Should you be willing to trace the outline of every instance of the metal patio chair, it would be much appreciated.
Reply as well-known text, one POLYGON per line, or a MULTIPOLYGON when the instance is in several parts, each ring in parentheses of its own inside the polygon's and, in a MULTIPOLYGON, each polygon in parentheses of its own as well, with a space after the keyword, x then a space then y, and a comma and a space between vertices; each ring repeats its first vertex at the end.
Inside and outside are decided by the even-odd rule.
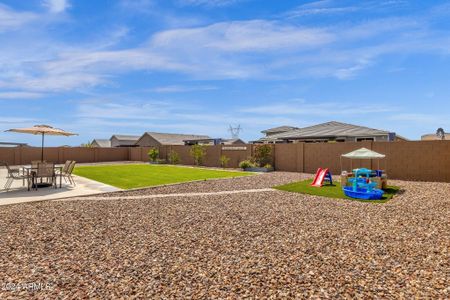
POLYGON ((26 180, 29 188, 30 184, 30 183, 32 179, 32 175, 28 175, 21 172, 20 168, 12 168, 5 162, 0 162, 0 166, 2 166, 6 168, 7 172, 7 176, 6 178, 7 180, 4 186, 4 189, 9 190, 14 180, 22 180, 23 187, 25 184, 26 180))
MULTIPOLYGON (((37 164, 37 168, 35 171, 34 175, 34 179, 41 179, 41 181, 46 178, 47 183, 50 183, 56 187, 56 181, 55 164, 53 163, 40 162, 37 164)), ((37 182, 34 182, 34 186, 36 190, 37 188, 37 182)))
POLYGON ((70 184, 76 185, 73 179, 72 174, 74 167, 76 162, 74 161, 67 160, 64 165, 60 172, 59 170, 57 173, 57 174, 63 177, 65 182, 69 181, 70 184))
POLYGON ((62 175, 66 181, 66 177, 69 181, 71 185, 72 183, 75 187, 76 185, 76 184, 72 175, 72 173, 76 164, 76 161, 71 161, 71 162, 66 172, 63 172, 62 175))

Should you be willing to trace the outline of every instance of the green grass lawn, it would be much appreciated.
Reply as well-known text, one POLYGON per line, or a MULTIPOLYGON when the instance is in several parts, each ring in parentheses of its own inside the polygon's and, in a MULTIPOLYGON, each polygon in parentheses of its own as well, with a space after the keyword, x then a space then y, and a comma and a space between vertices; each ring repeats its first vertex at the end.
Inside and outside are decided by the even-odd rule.
POLYGON ((319 188, 311 186, 313 179, 288 184, 275 187, 276 189, 284 191, 314 195, 332 198, 336 198, 353 200, 358 201, 376 203, 383 203, 389 200, 399 191, 399 187, 394 186, 390 186, 385 190, 385 194, 381 200, 365 200, 350 198, 345 195, 339 182, 336 182, 332 185, 325 185, 319 188))
POLYGON ((226 178, 252 175, 252 173, 244 172, 206 169, 167 165, 155 165, 133 164, 127 165, 78 166, 74 169, 74 174, 120 188, 127 189, 153 186, 167 184, 184 182, 198 180, 203 180, 215 178, 226 178))

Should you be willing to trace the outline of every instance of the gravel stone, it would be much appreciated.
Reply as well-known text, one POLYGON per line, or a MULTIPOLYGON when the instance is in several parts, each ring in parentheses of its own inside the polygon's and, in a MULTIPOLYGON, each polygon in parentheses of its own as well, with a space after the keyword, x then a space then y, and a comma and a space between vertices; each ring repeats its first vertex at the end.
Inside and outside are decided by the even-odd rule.
MULTIPOLYGON (((170 299, 303 298, 423 298, 443 299, 449 298, 450 262, 449 258, 450 238, 450 183, 398 182, 404 192, 385 204, 375 204, 290 193, 281 191, 188 197, 153 198, 133 200, 97 200, 54 201, 13 205, 0 207, 0 299, 19 299, 29 297, 38 299, 127 298, 145 299, 154 298, 170 299), (49 289, 12 291, 6 289, 8 283, 38 283, 49 284, 49 289)), ((186 184, 175 188, 175 192, 211 191, 233 189, 264 188, 302 178, 308 175, 299 174, 273 173, 254 177, 186 184)), ((174 193, 173 186, 140 191, 147 193, 174 193)))

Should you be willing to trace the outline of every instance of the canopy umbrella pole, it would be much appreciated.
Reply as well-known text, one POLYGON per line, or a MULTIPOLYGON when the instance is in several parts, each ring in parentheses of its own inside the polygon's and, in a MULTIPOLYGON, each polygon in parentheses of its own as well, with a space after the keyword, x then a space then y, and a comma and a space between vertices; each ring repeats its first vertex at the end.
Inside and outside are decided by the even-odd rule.
POLYGON ((45 161, 44 160, 44 133, 42 133, 42 137, 41 152, 41 162, 45 161))

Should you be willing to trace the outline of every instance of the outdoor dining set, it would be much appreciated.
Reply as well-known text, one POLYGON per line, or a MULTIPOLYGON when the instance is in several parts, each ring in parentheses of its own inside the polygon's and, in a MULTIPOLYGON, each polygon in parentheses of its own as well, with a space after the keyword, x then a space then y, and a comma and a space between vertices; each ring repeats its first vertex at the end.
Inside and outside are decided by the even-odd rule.
POLYGON ((63 177, 66 183, 67 181, 72 185, 76 185, 72 175, 76 162, 68 160, 63 166, 58 166, 54 163, 42 161, 32 161, 31 165, 16 167, 12 167, 4 162, 0 162, 0 167, 5 167, 7 171, 5 189, 9 190, 15 180, 21 180, 24 187, 26 185, 29 192, 32 189, 36 190, 42 187, 51 187, 58 188, 58 176, 59 178, 59 188, 63 187, 61 186, 63 177))
POLYGON ((27 188, 29 192, 32 188, 36 190, 41 187, 48 187, 52 186, 57 188, 58 184, 58 176, 59 178, 59 187, 62 188, 62 177, 67 183, 67 179, 71 185, 75 185, 72 173, 76 163, 75 161, 67 160, 63 166, 56 166, 55 163, 44 161, 44 138, 46 135, 59 136, 71 136, 76 134, 46 125, 37 125, 27 128, 18 128, 5 130, 9 132, 23 133, 37 135, 41 136, 41 161, 32 161, 31 165, 16 167, 11 167, 5 162, 0 162, 0 167, 3 166, 7 169, 6 183, 4 187, 8 191, 15 180, 22 180, 23 186, 27 183, 27 188))

